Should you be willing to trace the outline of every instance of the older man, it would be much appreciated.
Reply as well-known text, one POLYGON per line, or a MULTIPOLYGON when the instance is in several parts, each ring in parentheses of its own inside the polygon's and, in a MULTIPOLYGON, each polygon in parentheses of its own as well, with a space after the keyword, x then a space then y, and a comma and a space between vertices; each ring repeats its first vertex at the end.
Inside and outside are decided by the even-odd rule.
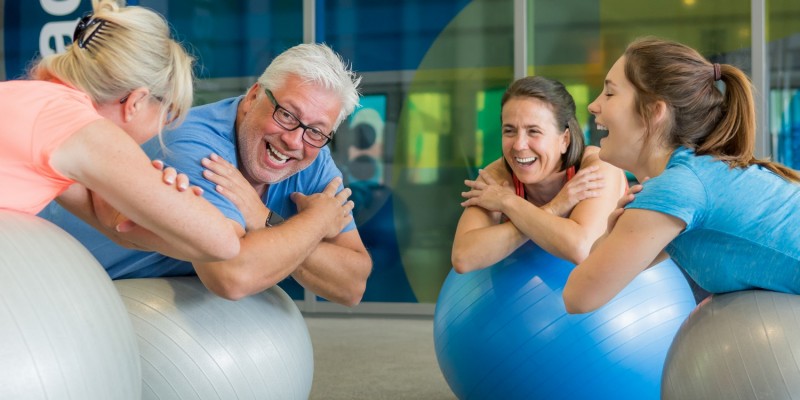
POLYGON ((160 159, 190 177, 191 183, 204 189, 204 196, 225 214, 241 235, 241 252, 236 258, 223 262, 191 264, 168 256, 177 253, 143 229, 123 224, 96 227, 116 236, 116 244, 97 231, 52 204, 41 215, 75 235, 98 259, 113 279, 197 274, 210 290, 227 299, 238 299, 270 287, 290 276, 306 288, 331 301, 350 306, 360 303, 372 263, 353 221, 350 190, 341 188, 341 173, 335 165, 326 146, 339 125, 357 106, 359 97, 357 87, 360 80, 329 47, 319 44, 303 44, 291 48, 275 58, 255 84, 244 95, 193 108, 185 122, 178 129, 164 133, 163 146, 156 140, 144 145, 151 158, 160 159), (148 249, 149 253, 129 248, 148 249))

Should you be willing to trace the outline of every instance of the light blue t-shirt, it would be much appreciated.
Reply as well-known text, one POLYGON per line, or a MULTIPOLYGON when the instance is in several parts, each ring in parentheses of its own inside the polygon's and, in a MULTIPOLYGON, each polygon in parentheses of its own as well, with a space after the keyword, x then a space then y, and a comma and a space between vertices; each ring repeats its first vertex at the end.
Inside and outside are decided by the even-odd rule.
POLYGON ((666 247, 667 254, 704 289, 713 293, 718 293, 759 288, 796 294, 800 293, 800 185, 789 182, 760 166, 730 169, 727 164, 710 156, 696 156, 692 150, 680 146, 672 155, 663 173, 645 182, 643 189, 626 208, 653 210, 679 218, 686 223, 686 229, 666 247))
MULTIPOLYGON (((192 108, 185 122, 175 130, 164 132, 163 137, 166 153, 156 137, 142 146, 151 159, 162 159, 166 164, 189 176, 191 184, 203 187, 205 198, 220 209, 225 216, 244 225, 243 216, 234 205, 215 190, 211 182, 202 177, 203 168, 199 161, 213 152, 237 166, 237 159, 235 131, 234 127, 238 105, 242 97, 226 99, 215 103, 192 108)), ((195 274, 192 265, 187 262, 167 257, 158 253, 130 250, 117 245, 92 227, 53 202, 38 215, 56 224, 78 239, 98 260, 104 267, 112 279, 186 275, 195 274)), ((320 193, 333 178, 343 176, 332 159, 329 148, 325 147, 321 150, 313 163, 305 169, 280 182, 270 185, 263 199, 269 208, 287 219, 297 213, 296 206, 289 197, 292 192, 307 194, 320 193)), ((342 232, 356 229, 352 221, 342 232)))

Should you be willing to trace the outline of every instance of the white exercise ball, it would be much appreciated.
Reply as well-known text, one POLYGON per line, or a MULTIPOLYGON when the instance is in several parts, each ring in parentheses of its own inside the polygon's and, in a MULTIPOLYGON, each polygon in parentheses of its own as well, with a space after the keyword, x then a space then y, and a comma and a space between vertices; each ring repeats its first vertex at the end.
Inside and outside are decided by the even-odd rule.
POLYGON ((0 210, 0 399, 72 399, 76 400, 139 399, 141 394, 141 377, 138 348, 131 322, 114 286, 102 267, 80 243, 55 225, 36 216, 0 210))
POLYGON ((665 363, 662 385, 662 399, 669 400, 700 399, 800 399, 800 295, 758 290, 749 290, 711 296, 699 304, 683 324, 674 338, 665 363))
POLYGON ((231 301, 218 297, 206 289, 197 277, 175 277, 120 280, 114 282, 127 308, 139 341, 142 363, 143 399, 222 399, 227 400, 242 399, 265 400, 307 399, 310 393, 313 374, 313 355, 310 337, 303 317, 294 303, 284 291, 276 287, 237 301, 231 301))

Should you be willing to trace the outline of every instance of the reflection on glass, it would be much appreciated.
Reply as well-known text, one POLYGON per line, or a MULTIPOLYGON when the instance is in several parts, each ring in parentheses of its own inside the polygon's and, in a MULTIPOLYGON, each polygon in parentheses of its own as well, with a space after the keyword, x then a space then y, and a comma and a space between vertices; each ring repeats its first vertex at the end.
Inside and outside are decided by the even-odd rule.
POLYGON ((767 23, 768 59, 770 70, 770 94, 769 98, 770 126, 774 159, 796 169, 800 168, 800 3, 795 0, 767 0, 768 19, 767 23))

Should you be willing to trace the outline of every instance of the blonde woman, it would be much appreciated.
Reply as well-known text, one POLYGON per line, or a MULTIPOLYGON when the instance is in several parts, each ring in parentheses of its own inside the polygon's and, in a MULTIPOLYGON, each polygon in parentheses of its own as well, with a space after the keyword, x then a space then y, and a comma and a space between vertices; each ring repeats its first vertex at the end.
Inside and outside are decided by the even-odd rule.
MULTIPOLYGON (((171 38, 167 24, 160 15, 142 7, 122 7, 112 0, 93 1, 94 12, 81 19, 74 32, 73 43, 65 53, 42 58, 29 72, 30 80, 0 82, 0 106, 6 116, 0 130, 0 208, 35 214, 55 198, 69 210, 95 226, 101 226, 92 198, 100 197, 117 210, 175 248, 174 255, 185 259, 211 261, 231 258, 239 252, 239 240, 231 226, 218 210, 192 192, 162 183, 162 173, 150 165, 150 161, 138 145, 159 133, 168 124, 179 124, 192 104, 192 58, 171 38)), ((164 181, 174 182, 174 175, 163 174, 164 181)))

